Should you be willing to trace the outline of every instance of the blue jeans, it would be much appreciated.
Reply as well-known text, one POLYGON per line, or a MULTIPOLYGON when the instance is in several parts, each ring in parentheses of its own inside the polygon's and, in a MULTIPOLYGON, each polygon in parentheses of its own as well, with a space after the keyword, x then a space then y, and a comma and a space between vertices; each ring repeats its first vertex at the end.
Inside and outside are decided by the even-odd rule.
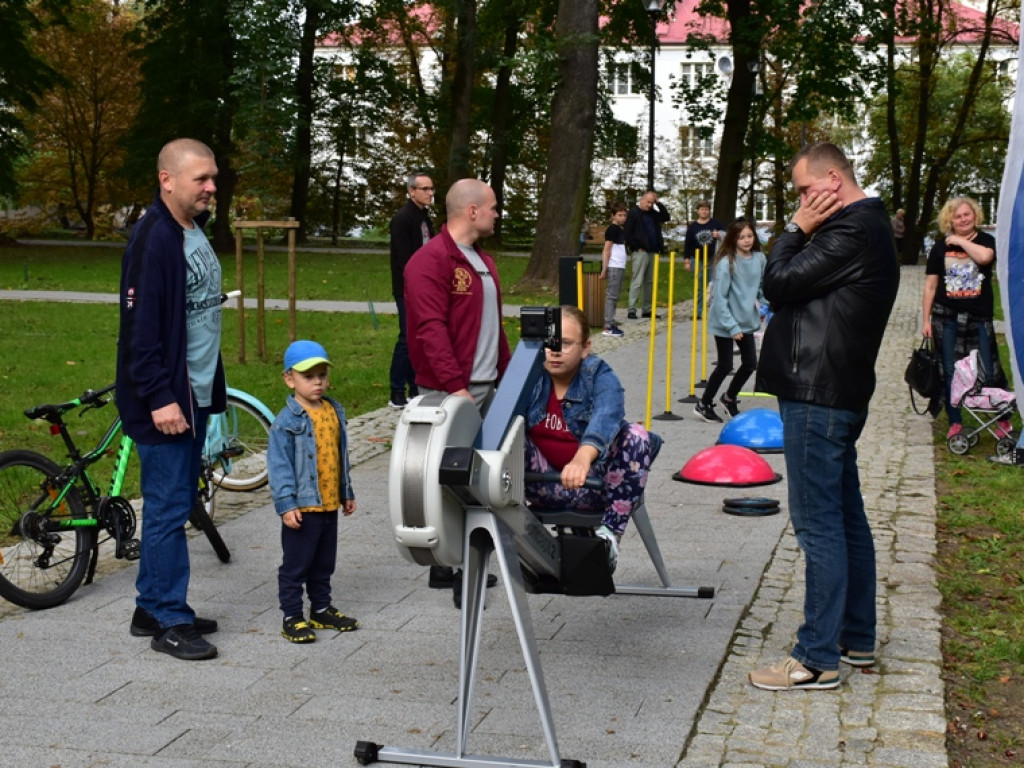
MULTIPOLYGON (((945 381, 945 410, 950 424, 962 423, 961 408, 950 405, 951 385, 954 373, 954 367, 957 360, 956 345, 958 332, 956 315, 944 321, 941 344, 941 355, 945 381)), ((978 360, 982 370, 978 375, 984 384, 984 377, 990 376, 993 370, 993 362, 991 356, 993 345, 990 340, 984 323, 977 323, 978 339, 978 360)))
POLYGON ((404 297, 395 297, 398 315, 399 334, 393 352, 389 376, 391 390, 405 392, 407 388, 410 397, 417 395, 418 391, 415 382, 415 374, 408 354, 406 313, 404 297))
POLYGON ((818 670, 838 670, 840 646, 851 651, 874 652, 876 636, 876 571, 874 546, 860 490, 856 443, 866 422, 867 410, 859 412, 779 399, 779 408, 783 424, 783 441, 788 477, 788 499, 794 532, 805 557, 805 586, 804 621, 797 633, 797 642, 791 655, 800 663, 818 670))
POLYGON ((170 443, 155 445, 136 444, 141 464, 140 482, 143 500, 141 550, 136 586, 138 593, 136 605, 152 614, 162 629, 195 622, 195 613, 187 602, 190 568, 185 527, 196 499, 202 449, 205 439, 209 411, 201 409, 197 413, 195 436, 190 433, 170 443))

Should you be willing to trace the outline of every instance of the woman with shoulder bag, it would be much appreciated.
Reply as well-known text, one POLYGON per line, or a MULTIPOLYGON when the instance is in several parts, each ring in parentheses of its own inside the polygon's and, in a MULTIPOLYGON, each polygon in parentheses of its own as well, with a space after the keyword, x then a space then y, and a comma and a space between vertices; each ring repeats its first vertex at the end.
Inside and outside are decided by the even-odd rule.
MULTIPOLYGON (((995 238, 977 228, 983 223, 982 213, 976 201, 968 197, 955 197, 946 202, 940 211, 937 222, 942 236, 935 242, 928 256, 923 301, 923 336, 934 339, 936 349, 941 356, 944 379, 945 407, 949 421, 948 438, 962 431, 961 410, 950 405, 950 390, 955 362, 974 349, 978 349, 984 385, 1005 388, 1006 380, 1000 365, 992 320, 994 304, 992 282, 995 259, 995 238)), ((998 422, 997 436, 1008 436, 1012 427, 1009 421, 998 422)))

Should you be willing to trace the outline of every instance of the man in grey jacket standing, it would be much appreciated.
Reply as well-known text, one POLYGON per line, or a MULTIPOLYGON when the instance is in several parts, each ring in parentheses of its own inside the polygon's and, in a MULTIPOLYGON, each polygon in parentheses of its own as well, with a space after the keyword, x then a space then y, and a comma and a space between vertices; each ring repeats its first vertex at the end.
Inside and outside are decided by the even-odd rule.
POLYGON ((789 659, 749 674, 751 684, 767 690, 828 689, 840 685, 839 662, 860 667, 873 665, 876 636, 876 568, 873 541, 860 490, 856 444, 864 426, 875 385, 874 366, 899 284, 899 268, 889 216, 879 198, 869 198, 856 182, 851 165, 839 147, 825 142, 804 147, 791 162, 792 181, 800 197, 801 205, 772 248, 762 288, 775 313, 765 332, 755 388, 778 396, 788 480, 788 499, 794 532, 806 558, 804 619, 789 659))

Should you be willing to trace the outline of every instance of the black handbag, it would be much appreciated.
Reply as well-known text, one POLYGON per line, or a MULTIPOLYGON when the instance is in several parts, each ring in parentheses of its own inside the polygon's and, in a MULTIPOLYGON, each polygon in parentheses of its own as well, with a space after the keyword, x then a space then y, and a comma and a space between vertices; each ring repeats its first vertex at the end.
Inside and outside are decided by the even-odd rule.
POLYGON ((934 348, 932 338, 924 337, 919 347, 914 349, 904 375, 904 379, 910 390, 911 400, 914 411, 920 415, 931 411, 931 407, 922 412, 917 409, 914 399, 915 392, 926 399, 932 400, 938 397, 942 392, 942 374, 940 358, 934 348))

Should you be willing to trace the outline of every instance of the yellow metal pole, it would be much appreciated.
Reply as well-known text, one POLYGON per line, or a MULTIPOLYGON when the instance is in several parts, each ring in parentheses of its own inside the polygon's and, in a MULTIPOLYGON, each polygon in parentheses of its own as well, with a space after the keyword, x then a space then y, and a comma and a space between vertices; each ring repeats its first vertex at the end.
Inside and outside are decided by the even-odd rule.
POLYGON ((674 284, 675 250, 669 253, 669 275, 667 309, 666 363, 666 388, 665 392, 666 402, 664 413, 653 418, 661 420, 678 420, 682 418, 672 413, 671 408, 672 365, 673 335, 674 284))
POLYGON ((578 259, 576 263, 577 300, 577 305, 581 312, 585 312, 584 297, 584 283, 583 264, 582 259, 578 259))
POLYGON ((658 270, 660 259, 660 254, 651 254, 654 260, 651 305, 651 318, 649 340, 648 375, 644 425, 646 430, 650 430, 653 385, 653 379, 656 333, 658 270))
POLYGON ((666 400, 665 413, 671 413, 672 346, 673 324, 674 281, 675 251, 671 251, 669 255, 669 278, 667 304, 667 311, 666 368, 666 400))
POLYGON ((695 399, 696 370, 698 355, 698 307, 697 303, 699 294, 700 266, 700 253, 699 249, 694 252, 693 269, 693 296, 691 316, 690 372, 690 380, 689 395, 691 399, 695 399))
POLYGON ((702 283, 703 289, 701 293, 701 303, 702 307, 701 316, 701 381, 706 383, 707 377, 707 313, 708 259, 708 251, 706 242, 703 246, 701 273, 702 271, 702 283))

